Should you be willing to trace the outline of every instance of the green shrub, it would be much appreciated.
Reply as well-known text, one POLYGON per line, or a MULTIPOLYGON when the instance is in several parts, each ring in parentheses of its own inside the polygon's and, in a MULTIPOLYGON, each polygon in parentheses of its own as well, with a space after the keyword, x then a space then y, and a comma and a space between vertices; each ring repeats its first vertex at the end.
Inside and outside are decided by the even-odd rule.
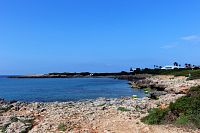
POLYGON ((64 123, 60 123, 58 126, 58 130, 61 131, 66 131, 66 127, 64 123))
POLYGON ((170 75, 179 76, 183 76, 188 77, 188 80, 199 79, 200 79, 200 69, 188 69, 190 68, 186 69, 185 68, 175 69, 170 70, 156 69, 149 69, 147 68, 142 70, 136 71, 135 70, 134 74, 146 74, 161 75, 170 75))
POLYGON ((175 123, 179 125, 187 125, 189 121, 188 116, 187 116, 183 114, 182 114, 177 118, 175 123))
POLYGON ((167 109, 153 108, 155 109, 151 109, 149 112, 149 115, 143 118, 142 119, 141 121, 147 124, 151 124, 149 125, 154 124, 161 124, 163 120, 165 115, 166 115, 167 111, 167 109))
POLYGON ((6 123, 8 124, 3 125, 0 129, 3 133, 6 132, 7 129, 11 123, 6 123))
POLYGON ((172 112, 175 112, 179 114, 179 113, 184 112, 187 110, 188 110, 189 107, 191 103, 191 98, 187 96, 183 96, 185 97, 182 97, 178 99, 177 99, 175 103, 170 103, 169 107, 172 112))
POLYGON ((144 88, 144 91, 151 91, 151 88, 144 88))
POLYGON ((200 79, 200 70, 193 70, 190 72, 191 76, 187 79, 189 80, 200 79))
POLYGON ((118 107, 118 109, 117 110, 125 112, 127 111, 131 111, 131 110, 124 107, 118 107))
POLYGON ((191 118, 192 123, 198 128, 200 129, 200 115, 198 114, 199 115, 193 114, 192 113, 190 120, 191 118))
POLYGON ((175 103, 170 103, 169 107, 168 108, 163 110, 156 108, 157 109, 152 109, 149 113, 149 115, 143 118, 142 119, 143 122, 149 124, 160 124, 163 122, 171 123, 175 123, 179 125, 193 125, 198 128, 200 128, 200 86, 196 86, 198 87, 191 87, 191 88, 186 95, 176 100, 175 103), (174 119, 171 119, 172 118, 174 119))
POLYGON ((18 118, 14 116, 10 118, 11 122, 17 122, 18 120, 18 118))
POLYGON ((159 99, 159 97, 153 94, 150 94, 149 97, 150 99, 157 100, 159 99))

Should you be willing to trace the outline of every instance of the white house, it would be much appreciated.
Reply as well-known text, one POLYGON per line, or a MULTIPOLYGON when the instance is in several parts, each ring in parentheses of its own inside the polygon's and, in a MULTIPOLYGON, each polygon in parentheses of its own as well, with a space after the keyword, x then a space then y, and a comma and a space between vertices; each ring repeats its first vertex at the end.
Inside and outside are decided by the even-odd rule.
POLYGON ((171 70, 177 68, 179 69, 181 67, 177 66, 165 66, 160 69, 167 70, 171 70))

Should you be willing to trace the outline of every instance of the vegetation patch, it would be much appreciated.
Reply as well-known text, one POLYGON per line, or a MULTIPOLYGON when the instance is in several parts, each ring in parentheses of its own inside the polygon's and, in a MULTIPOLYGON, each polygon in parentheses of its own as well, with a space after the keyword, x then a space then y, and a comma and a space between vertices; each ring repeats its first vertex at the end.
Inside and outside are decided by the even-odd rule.
POLYGON ((5 106, 1 106, 0 109, 0 113, 3 113, 8 111, 14 106, 12 105, 3 105, 5 106))
POLYGON ((14 123, 12 122, 17 122, 19 119, 16 117, 14 116, 10 118, 11 122, 14 123))
POLYGON ((192 87, 186 95, 176 100, 175 103, 170 103, 169 107, 165 109, 163 109, 155 108, 149 111, 149 115, 143 118, 142 117, 142 122, 146 123, 147 124, 153 124, 172 123, 178 125, 182 125, 187 126, 200 128, 200 86, 196 86, 198 87, 192 87))
POLYGON ((125 112, 127 111, 131 111, 131 110, 124 107, 118 107, 118 109, 117 110, 125 112))
POLYGON ((30 124, 26 124, 27 127, 21 131, 19 132, 22 133, 27 133, 31 130, 33 126, 30 124))
POLYGON ((66 131, 66 127, 64 123, 60 123, 58 126, 58 130, 61 131, 66 131))
POLYGON ((155 100, 159 100, 159 97, 153 94, 150 94, 149 98, 155 100))
POLYGON ((8 124, 4 124, 1 128, 0 126, 0 131, 2 131, 2 133, 5 133, 8 127, 11 123, 6 123, 8 124))
POLYGON ((151 124, 149 125, 155 124, 159 124, 163 123, 163 119, 167 113, 168 110, 166 109, 154 108, 150 110, 149 111, 149 115, 143 118, 142 119, 141 121, 147 124, 151 124))
POLYGON ((136 69, 138 70, 134 71, 134 74, 146 74, 161 75, 170 75, 179 76, 183 76, 188 77, 188 80, 199 79, 200 79, 200 69, 184 68, 174 69, 170 70, 156 69, 152 69, 147 68, 143 69, 136 69))
POLYGON ((192 70, 189 77, 188 76, 188 80, 200 79, 200 70, 192 70))
POLYGON ((106 105, 106 103, 102 103, 104 104, 99 104, 98 107, 100 107, 106 105))
POLYGON ((151 88, 144 88, 144 91, 149 91, 147 92, 151 91, 151 88))
POLYGON ((188 116, 187 116, 183 114, 182 114, 176 119, 175 123, 178 125, 187 125, 189 122, 188 116))
POLYGON ((25 124, 29 123, 32 124, 34 123, 34 118, 27 118, 23 119, 19 119, 19 121, 25 124))

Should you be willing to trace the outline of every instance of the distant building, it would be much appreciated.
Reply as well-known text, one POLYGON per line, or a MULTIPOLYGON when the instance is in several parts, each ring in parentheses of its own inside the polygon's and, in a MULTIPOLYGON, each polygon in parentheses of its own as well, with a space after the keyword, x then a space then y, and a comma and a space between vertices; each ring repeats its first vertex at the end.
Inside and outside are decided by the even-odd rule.
POLYGON ((172 70, 177 68, 177 69, 181 68, 178 66, 165 66, 160 69, 165 70, 172 70))

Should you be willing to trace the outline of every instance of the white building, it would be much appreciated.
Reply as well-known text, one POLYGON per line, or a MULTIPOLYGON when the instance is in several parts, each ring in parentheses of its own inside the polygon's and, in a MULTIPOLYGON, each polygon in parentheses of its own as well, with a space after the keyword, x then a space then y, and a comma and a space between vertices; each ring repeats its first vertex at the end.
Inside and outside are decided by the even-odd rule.
POLYGON ((179 69, 181 67, 177 66, 165 66, 160 69, 167 70, 171 70, 176 68, 179 69))

